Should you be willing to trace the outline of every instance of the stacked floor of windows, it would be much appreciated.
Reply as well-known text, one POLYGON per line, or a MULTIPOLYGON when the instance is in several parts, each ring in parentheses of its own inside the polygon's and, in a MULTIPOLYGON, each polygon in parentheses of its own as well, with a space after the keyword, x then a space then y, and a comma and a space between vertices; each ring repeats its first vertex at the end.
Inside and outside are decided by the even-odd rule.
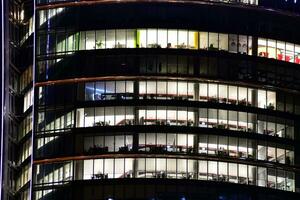
MULTIPOLYGON (((117 133, 95 134, 87 133, 86 136, 82 135, 75 136, 77 138, 70 140, 75 143, 70 146, 69 151, 70 153, 73 145, 76 149, 73 153, 77 155, 87 155, 85 156, 100 155, 114 153, 128 153, 129 157, 133 153, 167 154, 170 155, 183 155, 196 156, 215 157, 234 160, 243 160, 251 162, 257 160, 289 165, 294 165, 294 151, 293 144, 288 144, 271 141, 264 141, 257 139, 245 138, 242 134, 240 137, 228 136, 223 136, 214 134, 208 135, 200 132, 198 134, 186 133, 117 133), (132 141, 138 141, 135 143, 132 141)), ((61 136, 61 135, 52 136, 46 135, 41 135, 37 136, 36 157, 41 158, 49 157, 55 150, 64 149, 60 146, 71 138, 69 134, 61 136)))
MULTIPOLYGON (((134 99, 136 92, 140 99, 181 100, 186 100, 210 102, 230 104, 237 105, 252 106, 260 108, 265 108, 273 110, 276 109, 276 92, 271 90, 267 90, 255 88, 249 88, 240 86, 224 84, 209 83, 186 81, 165 81, 161 80, 155 81, 152 80, 148 81, 108 81, 90 82, 85 84, 85 101, 115 100, 116 99, 134 99), (138 91, 134 91, 134 84, 138 84, 138 91)), ((78 93, 83 93, 79 89, 78 93)))
POLYGON ((287 91, 278 90, 277 88, 262 88, 231 84, 229 83, 218 83, 197 81, 169 80, 161 80, 156 77, 152 78, 158 80, 141 80, 134 76, 134 80, 106 81, 89 82, 70 85, 42 86, 38 88, 39 102, 39 106, 50 106, 62 104, 67 100, 72 102, 76 101, 81 102, 87 102, 91 101, 98 102, 109 100, 173 100, 182 101, 205 102, 222 105, 227 104, 234 106, 241 106, 271 110, 275 110, 298 114, 300 106, 299 102, 295 102, 300 98, 298 94, 287 91), (58 98, 52 97, 47 97, 49 92, 59 93, 63 95, 58 98), (64 92, 67 88, 70 92, 64 92))
MULTIPOLYGON (((264 57, 293 63, 300 64, 300 45, 283 41, 243 35, 223 33, 205 32, 201 32, 188 30, 168 29, 115 29, 111 30, 96 30, 76 32, 68 32, 56 30, 45 33, 42 31, 38 34, 37 45, 37 56, 52 55, 65 55, 73 53, 76 51, 87 50, 121 48, 167 48, 199 50, 219 51, 264 57)), ((41 15, 42 19, 45 15, 41 15)))
POLYGON ((253 165, 229 162, 213 161, 197 159, 165 158, 144 158, 142 156, 139 158, 104 158, 70 161, 48 164, 39 164, 35 167, 36 173, 36 186, 52 186, 65 184, 73 180, 91 180, 104 179, 127 178, 157 178, 180 179, 202 180, 228 182, 242 184, 254 185, 262 187, 267 187, 281 190, 294 191, 295 187, 294 172, 272 168, 253 165))
POLYGON ((109 126, 147 125, 166 126, 182 126, 208 128, 215 128, 236 131, 262 134, 274 137, 280 137, 292 139, 294 138, 294 129, 295 125, 293 119, 287 119, 280 117, 248 112, 208 108, 179 107, 171 106, 142 106, 138 107, 128 106, 117 106, 115 107, 99 107, 79 108, 64 115, 59 115, 59 113, 54 111, 39 111, 38 116, 38 120, 37 133, 39 134, 59 132, 63 132, 75 127, 79 128, 86 127, 109 126))

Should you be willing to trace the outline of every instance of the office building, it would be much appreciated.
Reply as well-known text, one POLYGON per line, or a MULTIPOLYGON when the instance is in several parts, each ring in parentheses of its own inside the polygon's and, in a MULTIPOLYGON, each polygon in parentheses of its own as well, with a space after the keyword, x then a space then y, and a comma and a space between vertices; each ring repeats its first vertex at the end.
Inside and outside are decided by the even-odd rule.
MULTIPOLYGON (((201 1, 191 0, 113 1, 36 0, 34 8, 30 2, 23 21, 35 21, 35 28, 30 28, 18 42, 20 53, 17 57, 20 69, 16 79, 18 100, 15 123, 19 130, 15 146, 15 159, 12 163, 17 178, 13 181, 9 177, 4 180, 12 182, 12 199, 90 199, 117 200, 121 199, 190 200, 202 199, 223 200, 235 199, 260 200, 299 199, 300 185, 299 169, 300 113, 300 30, 299 1, 242 0, 238 1, 223 0, 201 1)), ((4 157, 2 162, 10 162, 4 157)), ((9 154, 10 150, 2 150, 9 154)))

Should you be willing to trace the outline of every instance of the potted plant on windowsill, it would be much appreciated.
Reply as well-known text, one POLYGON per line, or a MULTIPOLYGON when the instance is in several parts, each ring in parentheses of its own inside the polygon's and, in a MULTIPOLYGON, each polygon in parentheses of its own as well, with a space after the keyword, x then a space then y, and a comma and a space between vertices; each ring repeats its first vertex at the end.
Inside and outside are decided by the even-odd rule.
POLYGON ((104 42, 103 44, 102 40, 98 41, 97 39, 96 42, 97 49, 99 49, 103 48, 104 42))

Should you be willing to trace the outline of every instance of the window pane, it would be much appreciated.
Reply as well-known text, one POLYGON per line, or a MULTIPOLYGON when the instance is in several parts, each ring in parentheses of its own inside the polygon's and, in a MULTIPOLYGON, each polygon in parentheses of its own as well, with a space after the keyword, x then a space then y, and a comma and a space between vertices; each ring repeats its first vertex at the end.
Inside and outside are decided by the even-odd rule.
POLYGON ((188 40, 188 32, 183 30, 179 30, 178 33, 178 43, 177 48, 187 48, 188 40))
POLYGON ((140 48, 145 48, 147 43, 147 31, 144 29, 140 29, 139 31, 138 29, 137 36, 137 42, 140 48))
POLYGON ((167 34, 167 30, 162 29, 158 29, 158 40, 157 44, 158 43, 157 47, 159 48, 159 47, 163 48, 167 48, 168 41, 167 38, 168 37, 167 34))
POLYGON ((136 46, 136 30, 132 29, 128 29, 127 31, 126 46, 128 48, 135 48, 136 46))
POLYGON ((218 50, 219 47, 218 42, 218 33, 209 33, 209 50, 218 50))
POLYGON ((235 53, 237 52, 237 48, 238 44, 237 35, 231 34, 229 34, 229 52, 235 53))
POLYGON ((241 35, 239 35, 239 39, 238 48, 239 53, 246 54, 247 54, 247 36, 241 35))
POLYGON ((96 31, 96 49, 102 49, 106 47, 105 44, 106 40, 105 39, 105 31, 103 30, 99 31, 96 31))
POLYGON ((106 48, 115 48, 115 42, 116 38, 115 35, 115 30, 107 30, 106 33, 106 48))
POLYGON ((221 50, 228 51, 228 34, 219 34, 219 49, 221 50))
POLYGON ((188 36, 188 48, 191 49, 198 49, 198 32, 193 31, 189 31, 188 36))
POLYGON ((150 48, 156 48, 157 46, 157 29, 148 29, 147 32, 147 47, 150 48))
POLYGON ((262 57, 268 57, 267 48, 266 49, 267 45, 267 40, 262 38, 258 38, 258 55, 262 57))
POLYGON ((275 59, 277 58, 277 54, 275 53, 277 53, 276 48, 276 40, 274 40, 268 39, 267 42, 267 48, 268 52, 267 53, 269 58, 273 58, 275 59))
POLYGON ((86 50, 93 49, 95 49, 96 48, 95 43, 95 31, 87 31, 86 34, 86 50))
POLYGON ((176 48, 177 46, 177 31, 175 30, 168 30, 168 41, 167 48, 176 48))
POLYGON ((207 49, 208 47, 208 32, 199 32, 200 38, 200 49, 207 49))
POLYGON ((116 30, 116 46, 114 47, 119 48, 125 48, 126 46, 126 29, 122 29, 120 30, 116 30))

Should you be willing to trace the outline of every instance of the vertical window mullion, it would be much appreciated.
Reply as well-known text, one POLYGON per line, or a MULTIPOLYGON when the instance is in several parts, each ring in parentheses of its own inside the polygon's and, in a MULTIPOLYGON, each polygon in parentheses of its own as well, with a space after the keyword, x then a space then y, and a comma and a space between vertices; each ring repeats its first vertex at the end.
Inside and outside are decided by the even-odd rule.
POLYGON ((178 111, 179 113, 178 107, 176 107, 176 125, 178 126, 179 125, 178 116, 178 111))
POLYGON ((295 54, 296 56, 295 48, 295 44, 293 44, 293 63, 295 63, 295 54))
POLYGON ((249 185, 249 165, 247 163, 246 167, 247 171, 247 176, 246 181, 247 179, 247 185, 249 185))
MULTIPOLYGON (((94 127, 96 120, 95 122, 96 116, 96 107, 93 107, 93 125, 94 127)), ((67 123, 68 123, 68 122, 67 121, 67 123)))
POLYGON ((113 158, 113 176, 111 177, 116 178, 116 165, 115 167, 116 162, 116 158, 113 158))
MULTIPOLYGON (((249 53, 249 37, 251 37, 247 35, 246 38, 246 46, 247 44, 246 49, 246 55, 250 54, 249 53)), ((248 0, 248 4, 251 4, 249 2, 251 1, 249 0, 248 0)), ((247 92, 247 94, 248 94, 248 93, 247 92)))
MULTIPOLYGON (((154 97, 155 95, 154 99, 158 99, 158 92, 157 94, 158 86, 158 82, 159 81, 155 80, 155 92, 154 97)), ((155 68, 156 68, 156 67, 155 66, 155 68)))
POLYGON ((148 48, 148 29, 145 29, 146 33, 146 43, 145 41, 146 45, 146 48, 148 48))
POLYGON ((179 29, 176 29, 177 37, 177 41, 175 45, 175 48, 178 48, 179 36, 179 29))
POLYGON ((209 40, 210 32, 207 32, 207 50, 209 50, 210 44, 209 45, 209 40))
POLYGON ((197 31, 197 37, 198 35, 197 40, 198 40, 197 43, 198 41, 198 45, 197 49, 200 49, 201 44, 200 43, 200 33, 201 32, 197 31))
MULTIPOLYGON (((178 74, 178 63, 179 57, 180 56, 176 55, 176 60, 175 58, 176 62, 176 68, 175 71, 176 69, 175 74, 178 74)), ((178 87, 177 90, 178 92, 178 87)), ((178 34, 177 33, 177 35, 178 35, 178 34)), ((177 84, 178 86, 178 83, 177 84)), ((178 97, 178 94, 177 95, 178 97)))
POLYGON ((156 32, 156 41, 157 47, 159 43, 158 40, 158 33, 159 29, 157 27, 156 32))
POLYGON ((158 111, 158 106, 156 104, 155 109, 155 114, 156 124, 160 123, 159 122, 157 113, 158 111))
POLYGON ((227 109, 226 113, 227 117, 226 120, 227 122, 226 121, 227 129, 230 129, 229 124, 229 111, 227 109))
POLYGON ((176 176, 175 176, 177 180, 178 178, 178 158, 175 159, 176 167, 176 176))
POLYGON ((275 57, 277 61, 278 59, 278 51, 277 44, 277 40, 275 40, 275 55, 276 53, 275 57))
POLYGON ((287 48, 286 42, 284 42, 284 58, 283 58, 285 62, 286 60, 286 55, 287 51, 286 46, 287 48))
POLYGON ((237 175, 238 183, 240 183, 240 178, 239 169, 240 165, 239 167, 240 164, 237 163, 237 175))
MULTIPOLYGON (((186 48, 188 49, 192 48, 189 46, 190 42, 189 44, 189 38, 190 30, 187 30, 187 42, 186 40, 187 43, 186 48)), ((189 59, 187 59, 187 73, 189 68, 188 67, 188 65, 189 59)))
POLYGON ((185 174, 186 178, 188 178, 188 166, 189 168, 188 163, 189 159, 185 159, 186 163, 186 167, 185 174))
MULTIPOLYGON (((93 159, 93 160, 92 164, 93 162, 92 172, 92 176, 95 177, 95 159, 93 159)), ((66 170, 63 170, 63 173, 66 173, 64 171, 66 170)), ((63 177, 65 177, 65 174, 63 174, 63 177)))
POLYGON ((104 30, 104 49, 108 48, 107 47, 107 30, 104 30))
MULTIPOLYGON (((208 160, 206 160, 206 180, 208 180, 208 160)), ((207 139, 207 141, 208 141, 208 140, 207 139)))
POLYGON ((217 33, 217 47, 219 51, 220 49, 220 35, 221 34, 217 33))
MULTIPOLYGON (((128 48, 127 42, 127 38, 128 36, 127 35, 128 29, 124 29, 125 31, 125 48, 128 48)), ((125 158, 124 160, 124 167, 125 165, 125 158)), ((126 89, 125 87, 125 91, 126 93, 126 89)), ((124 169, 125 171, 125 166, 124 169)))

